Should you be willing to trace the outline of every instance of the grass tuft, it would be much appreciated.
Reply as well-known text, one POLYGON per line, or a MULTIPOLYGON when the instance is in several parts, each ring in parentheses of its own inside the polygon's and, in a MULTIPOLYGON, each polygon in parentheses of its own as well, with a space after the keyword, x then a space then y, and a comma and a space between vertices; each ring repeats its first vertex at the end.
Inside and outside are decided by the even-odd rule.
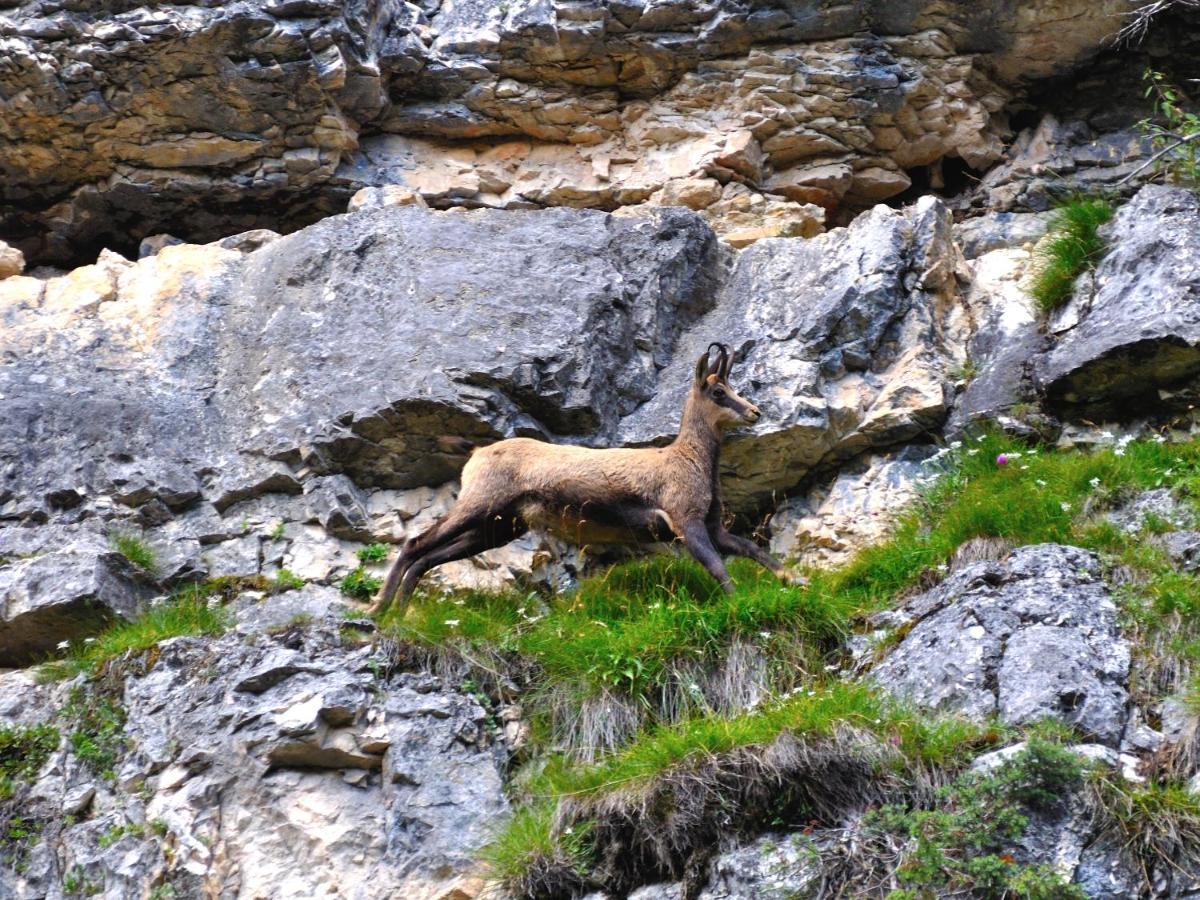
POLYGON ((1094 268, 1107 247, 1098 234, 1098 228, 1112 218, 1115 209, 1107 200, 1096 198, 1076 198, 1068 201, 1057 209, 1050 223, 1050 236, 1040 249, 1036 269, 1030 288, 1030 292, 1040 310, 1046 315, 1061 306, 1070 298, 1076 279, 1083 271, 1094 268))
POLYGON ((209 585, 191 585, 179 591, 161 605, 152 607, 131 621, 117 621, 97 636, 71 642, 64 657, 43 663, 38 676, 45 680, 62 680, 82 673, 91 676, 98 675, 109 660, 135 656, 149 650, 168 638, 190 635, 216 635, 228 629, 229 617, 218 601, 220 589, 209 585))
POLYGON ((136 566, 153 576, 156 572, 157 566, 157 555, 149 543, 141 536, 126 532, 118 532, 111 535, 109 539, 111 547, 136 566))

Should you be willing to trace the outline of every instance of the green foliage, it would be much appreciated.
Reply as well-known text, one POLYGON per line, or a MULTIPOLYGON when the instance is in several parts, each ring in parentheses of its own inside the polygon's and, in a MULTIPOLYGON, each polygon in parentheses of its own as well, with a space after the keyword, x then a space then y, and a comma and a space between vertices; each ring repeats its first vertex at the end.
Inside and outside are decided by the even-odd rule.
POLYGON ((285 591, 298 589, 303 587, 306 582, 303 578, 286 568, 281 568, 275 574, 270 585, 270 593, 280 593, 285 591))
POLYGON ((0 727, 0 801, 11 799, 15 793, 17 784, 34 778, 51 754, 58 746, 60 739, 59 731, 48 723, 29 727, 0 727))
POLYGON ((966 773, 938 793, 936 807, 927 810, 888 804, 864 818, 866 830, 906 840, 897 872, 900 882, 908 886, 905 896, 930 897, 966 890, 970 896, 983 898, 1034 897, 1058 900, 1073 900, 1084 896, 1078 886, 1068 884, 1049 868, 1020 866, 1009 851, 1028 825, 1025 808, 1052 809, 1068 791, 1082 783, 1083 767, 1077 756, 1055 744, 1033 736, 1022 751, 988 774, 966 773))
POLYGON ((389 552, 389 548, 387 544, 379 543, 371 543, 359 549, 356 554, 360 562, 364 565, 378 563, 386 560, 389 552))
POLYGON ((120 824, 114 825, 98 836, 97 843, 101 849, 106 849, 116 843, 124 837, 130 835, 140 839, 146 836, 146 826, 132 821, 120 824))
POLYGON ((339 584, 340 591, 347 596, 360 601, 366 601, 371 599, 381 586, 382 582, 380 578, 371 575, 360 565, 347 574, 339 584))
POLYGON ((286 531, 286 522, 279 520, 268 535, 271 539, 276 541, 281 540, 285 537, 286 531))
POLYGON ((1138 123, 1142 134, 1150 138, 1153 151, 1164 155, 1155 163, 1157 171, 1175 183, 1195 189, 1200 186, 1200 114, 1188 107, 1188 98, 1180 88, 1170 83, 1163 73, 1147 68, 1142 78, 1148 83, 1144 94, 1152 103, 1154 115, 1138 123))
POLYGON ((118 700, 111 695, 86 685, 77 685, 71 689, 66 703, 59 713, 67 721, 72 729, 68 736, 68 742, 76 757, 93 773, 110 782, 115 779, 115 765, 125 745, 124 734, 125 712, 118 700))
POLYGON ((117 532, 109 536, 110 546, 132 563, 151 575, 155 574, 157 566, 157 559, 155 551, 143 537, 128 532, 117 532))
POLYGON ((82 673, 96 675, 109 660, 137 655, 153 648, 160 642, 169 638, 187 635, 213 635, 223 633, 228 627, 229 617, 219 603, 221 584, 190 585, 178 591, 162 605, 151 607, 131 621, 118 620, 99 635, 71 644, 64 658, 44 663, 38 673, 42 678, 53 680, 63 679, 82 673))
POLYGON ((1098 233, 1098 227, 1111 219, 1114 209, 1107 200, 1095 198, 1076 198, 1068 201, 1057 209, 1051 221, 1049 238, 1040 248, 1030 292, 1042 313, 1050 313, 1069 299, 1078 275, 1094 267, 1107 248, 1098 233))
POLYGON ((952 380, 969 383, 975 379, 979 373, 979 368, 977 363, 972 359, 968 357, 958 364, 951 368, 949 373, 952 380))

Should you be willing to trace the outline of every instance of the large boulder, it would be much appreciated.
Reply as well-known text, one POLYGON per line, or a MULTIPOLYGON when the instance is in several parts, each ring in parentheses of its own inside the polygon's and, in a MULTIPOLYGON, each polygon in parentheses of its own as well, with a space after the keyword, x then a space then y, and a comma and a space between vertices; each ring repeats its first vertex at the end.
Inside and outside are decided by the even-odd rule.
POLYGON ((96 633, 115 617, 133 618, 157 591, 153 576, 131 563, 98 534, 53 526, 38 530, 37 541, 31 544, 27 529, 0 529, 0 668, 28 665, 50 656, 61 642, 78 640, 96 633))
POLYGON ((1062 318, 1072 326, 1060 331, 1052 348, 1036 362, 1035 377, 1051 406, 1071 416, 1101 420, 1105 418, 1129 418, 1163 406, 1164 395, 1191 382, 1200 370, 1200 198, 1186 190, 1153 185, 1143 188, 1102 231, 1110 246, 1091 279, 1083 279, 1062 318))
POLYGON ((927 708, 961 712, 980 719, 995 715, 1005 722, 1025 725, 1049 717, 1066 722, 1091 739, 1113 747, 1120 742, 1127 718, 1130 647, 1117 628, 1116 608, 1095 555, 1079 548, 1047 544, 1018 548, 1004 561, 975 563, 950 575, 943 583, 878 619, 882 624, 903 629, 903 638, 872 671, 873 680, 896 694, 927 708))

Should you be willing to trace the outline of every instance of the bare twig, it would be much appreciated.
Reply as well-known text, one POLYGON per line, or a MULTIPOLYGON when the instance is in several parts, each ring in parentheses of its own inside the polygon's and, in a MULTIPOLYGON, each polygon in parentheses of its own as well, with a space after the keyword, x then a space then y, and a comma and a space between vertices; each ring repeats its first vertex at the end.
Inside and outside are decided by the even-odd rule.
POLYGON ((1200 0, 1153 0, 1153 2, 1146 3, 1129 13, 1130 20, 1118 33, 1115 41, 1119 44, 1127 44, 1140 43, 1147 33, 1153 20, 1163 13, 1176 8, 1200 9, 1200 0))
POLYGON ((1122 178, 1115 182, 1116 186, 1122 184, 1128 181, 1140 173, 1163 157, 1180 147, 1192 141, 1200 139, 1200 132, 1197 132, 1184 137, 1180 137, 1177 142, 1152 155, 1146 162, 1122 178))

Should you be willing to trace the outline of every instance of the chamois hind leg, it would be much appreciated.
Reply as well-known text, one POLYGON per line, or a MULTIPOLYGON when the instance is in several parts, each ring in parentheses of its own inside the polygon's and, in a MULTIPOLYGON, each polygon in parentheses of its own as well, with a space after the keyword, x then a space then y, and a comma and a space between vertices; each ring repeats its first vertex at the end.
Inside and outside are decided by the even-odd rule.
POLYGON ((465 531, 478 525, 487 511, 473 509, 460 502, 421 534, 405 542, 398 558, 392 567, 382 589, 367 613, 374 615, 384 612, 391 603, 408 569, 418 557, 456 538, 465 531))
POLYGON ((786 571, 781 563, 751 540, 732 534, 722 527, 710 530, 710 536, 717 550, 723 554, 741 556, 751 559, 781 577, 785 575, 786 571))
POLYGON ((733 593, 734 587, 722 560, 711 540, 707 529, 701 520, 683 525, 682 536, 685 546, 691 555, 718 581, 725 593, 733 593))
POLYGON ((427 571, 441 564, 469 557, 493 548, 506 544, 527 531, 527 526, 520 519, 510 515, 492 515, 484 523, 465 532, 452 541, 427 550, 412 562, 403 576, 399 592, 401 603, 405 602, 427 571))

